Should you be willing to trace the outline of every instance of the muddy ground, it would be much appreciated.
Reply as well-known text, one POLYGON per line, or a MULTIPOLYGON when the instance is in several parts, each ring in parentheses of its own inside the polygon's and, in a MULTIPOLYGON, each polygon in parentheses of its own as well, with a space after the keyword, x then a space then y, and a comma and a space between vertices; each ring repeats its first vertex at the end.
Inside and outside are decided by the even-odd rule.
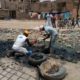
MULTIPOLYGON (((17 29, 11 28, 0 28, 0 56, 1 62, 0 60, 1 64, 3 62, 7 64, 7 66, 10 66, 8 65, 9 61, 8 60, 8 64, 7 61, 3 61, 5 60, 5 57, 8 52, 8 50, 10 50, 17 36, 21 31, 23 29, 19 29, 15 28, 17 29)), ((72 50, 79 52, 80 52, 80 30, 78 29, 74 31, 74 28, 73 30, 71 29, 72 30, 60 31, 59 32, 59 36, 57 41, 56 42, 57 46, 62 47, 67 47, 72 48, 72 50)), ((64 80, 80 80, 80 61, 79 61, 76 63, 69 62, 66 60, 57 59, 66 67, 67 71, 68 74, 64 80)), ((35 31, 33 31, 31 30, 33 34, 34 36, 35 37, 32 36, 31 38, 33 39, 34 38, 41 39, 41 37, 39 38, 39 37, 38 33, 35 31), (37 35, 35 36, 34 34, 38 34, 37 35)), ((0 65, 1 67, 3 64, 0 65)))

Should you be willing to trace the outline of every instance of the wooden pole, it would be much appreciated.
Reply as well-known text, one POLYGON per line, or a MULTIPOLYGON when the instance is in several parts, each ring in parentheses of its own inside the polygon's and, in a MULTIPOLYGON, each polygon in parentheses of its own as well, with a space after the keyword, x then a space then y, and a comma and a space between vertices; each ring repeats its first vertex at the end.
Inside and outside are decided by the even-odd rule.
POLYGON ((79 0, 77 6, 77 11, 76 22, 77 26, 78 25, 78 21, 79 15, 79 10, 80 0, 79 0))

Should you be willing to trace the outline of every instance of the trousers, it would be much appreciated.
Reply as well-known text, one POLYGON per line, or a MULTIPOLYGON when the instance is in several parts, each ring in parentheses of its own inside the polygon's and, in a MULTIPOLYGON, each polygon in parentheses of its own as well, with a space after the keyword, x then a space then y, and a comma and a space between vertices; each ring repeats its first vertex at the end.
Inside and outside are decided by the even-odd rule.
POLYGON ((50 43, 50 53, 53 53, 54 51, 55 41, 57 40, 57 36, 59 35, 53 35, 55 36, 51 36, 50 43))
POLYGON ((28 50, 26 48, 15 45, 14 44, 12 48, 15 52, 24 53, 22 54, 27 54, 28 52, 28 50))

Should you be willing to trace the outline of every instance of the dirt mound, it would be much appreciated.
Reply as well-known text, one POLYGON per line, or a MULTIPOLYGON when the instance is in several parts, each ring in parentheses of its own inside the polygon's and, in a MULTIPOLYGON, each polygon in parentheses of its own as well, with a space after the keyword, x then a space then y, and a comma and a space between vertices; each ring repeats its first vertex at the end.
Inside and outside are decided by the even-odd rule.
POLYGON ((52 58, 49 58, 47 61, 43 62, 41 66, 40 67, 41 71, 42 69, 43 74, 54 73, 58 71, 60 64, 61 63, 59 63, 52 58))

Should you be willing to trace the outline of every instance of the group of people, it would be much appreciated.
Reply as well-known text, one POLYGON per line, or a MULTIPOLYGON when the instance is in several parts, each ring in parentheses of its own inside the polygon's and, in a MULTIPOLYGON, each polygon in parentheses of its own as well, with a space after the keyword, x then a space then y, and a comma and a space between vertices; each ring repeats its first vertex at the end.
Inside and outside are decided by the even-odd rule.
MULTIPOLYGON (((27 30, 25 30, 20 34, 18 35, 12 47, 13 52, 8 54, 8 57, 15 55, 16 52, 21 53, 22 53, 27 56, 31 56, 33 53, 32 48, 31 50, 33 44, 34 45, 37 41, 38 40, 31 41, 29 40, 28 35, 31 33, 27 30), (24 45, 25 43, 28 43, 26 44, 27 46, 25 49, 24 45)), ((45 24, 45 25, 35 28, 36 30, 41 31, 39 32, 45 31, 46 35, 44 35, 43 40, 47 40, 45 39, 50 38, 50 47, 49 45, 50 49, 51 54, 52 52, 51 51, 53 50, 55 41, 56 41, 58 34, 58 30, 57 32, 56 27, 55 29, 53 25, 52 24, 52 20, 51 22, 52 15, 48 14, 46 16, 47 18, 45 24)))

